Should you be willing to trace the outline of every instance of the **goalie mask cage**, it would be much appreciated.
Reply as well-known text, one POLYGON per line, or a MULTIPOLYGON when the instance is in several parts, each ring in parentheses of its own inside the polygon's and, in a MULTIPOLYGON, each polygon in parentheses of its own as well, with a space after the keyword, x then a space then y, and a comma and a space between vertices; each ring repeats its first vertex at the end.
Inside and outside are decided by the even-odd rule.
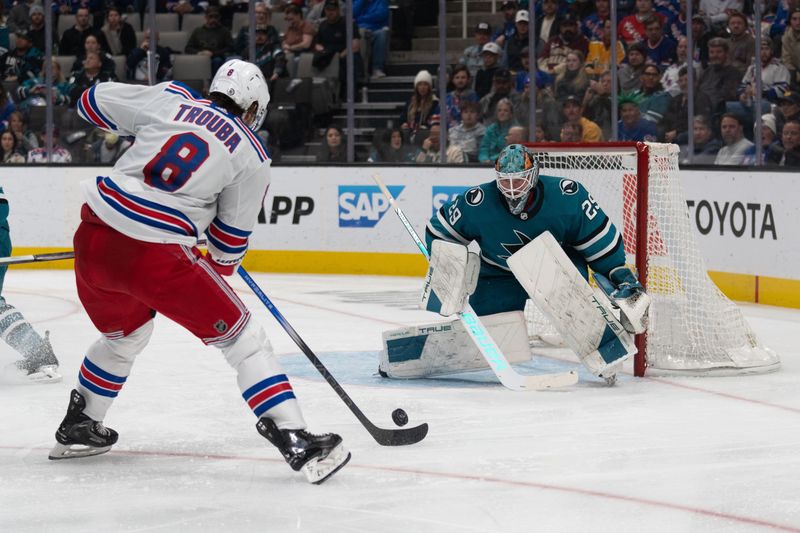
MULTIPOLYGON (((779 357, 759 342, 739 308, 718 289, 709 277, 691 225, 678 167, 678 146, 669 144, 629 142, 590 143, 556 143, 528 144, 540 165, 540 174, 575 180, 584 185, 621 232, 629 266, 635 266, 640 280, 652 298, 647 333, 636 337, 638 352, 634 361, 635 376, 643 376, 645 371, 664 374, 731 375, 772 371, 779 367, 779 357)), ((531 335, 549 326, 529 300, 526 316, 531 335)))

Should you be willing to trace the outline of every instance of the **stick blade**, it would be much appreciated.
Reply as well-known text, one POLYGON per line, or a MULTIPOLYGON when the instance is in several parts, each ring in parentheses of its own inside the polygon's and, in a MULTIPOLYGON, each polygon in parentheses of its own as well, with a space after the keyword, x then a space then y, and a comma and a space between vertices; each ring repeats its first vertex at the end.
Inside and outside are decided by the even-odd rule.
POLYGON ((415 444, 423 440, 427 435, 429 428, 427 422, 415 427, 400 429, 384 429, 376 427, 368 429, 370 433, 378 444, 385 446, 403 446, 415 444))

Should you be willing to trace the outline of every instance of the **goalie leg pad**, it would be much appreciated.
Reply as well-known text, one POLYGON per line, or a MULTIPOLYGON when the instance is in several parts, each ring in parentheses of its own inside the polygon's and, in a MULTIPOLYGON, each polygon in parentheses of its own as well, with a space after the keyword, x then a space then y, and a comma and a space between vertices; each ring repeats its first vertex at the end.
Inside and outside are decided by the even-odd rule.
MULTIPOLYGON (((459 319, 451 322, 443 322, 403 328, 383 332, 383 349, 380 355, 379 369, 382 375, 393 378, 406 379, 420 378, 486 369, 488 365, 459 319)), ((483 323, 491 336, 511 363, 529 362, 531 355, 524 315, 521 311, 513 311, 480 317, 483 323)))
POLYGON ((433 240, 431 247, 430 263, 419 308, 441 314, 443 316, 450 316, 463 310, 470 295, 475 291, 480 264, 477 254, 469 252, 467 248, 463 245, 440 240, 433 240))
POLYGON ((632 337, 623 327, 604 302, 602 296, 598 297, 551 234, 545 232, 507 259, 509 267, 535 303, 562 336, 567 345, 574 351, 581 361, 593 374, 604 377, 617 371, 622 363, 637 352, 632 337))

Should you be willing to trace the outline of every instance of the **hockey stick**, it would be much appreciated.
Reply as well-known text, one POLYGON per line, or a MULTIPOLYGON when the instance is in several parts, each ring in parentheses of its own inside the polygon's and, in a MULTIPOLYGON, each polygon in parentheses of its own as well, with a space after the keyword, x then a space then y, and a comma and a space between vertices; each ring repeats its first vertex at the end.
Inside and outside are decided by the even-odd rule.
MULTIPOLYGON (((62 252, 46 253, 28 255, 4 257, 0 258, 0 266, 2 266, 40 262, 74 259, 74 251, 66 251, 62 252)), ((202 246, 206 244, 206 239, 200 239, 197 243, 198 246, 202 246)))
MULTIPOLYGON (((531 375, 527 376, 517 373, 512 367, 477 316, 471 306, 467 304, 466 308, 458 315, 468 333, 493 372, 504 386, 515 391, 530 391, 569 386, 578 382, 578 374, 574 371, 562 373, 531 375)), ((425 256, 426 260, 430 259, 428 250, 399 206, 391 193, 377 174, 373 178, 393 208, 420 251, 425 256)))
POLYGON ((379 428, 369 420, 314 353, 289 323, 243 267, 239 266, 238 273, 302 351, 355 416, 378 443, 385 446, 397 446, 414 444, 424 439, 428 431, 428 424, 424 423, 416 427, 400 429, 387 429, 379 428))

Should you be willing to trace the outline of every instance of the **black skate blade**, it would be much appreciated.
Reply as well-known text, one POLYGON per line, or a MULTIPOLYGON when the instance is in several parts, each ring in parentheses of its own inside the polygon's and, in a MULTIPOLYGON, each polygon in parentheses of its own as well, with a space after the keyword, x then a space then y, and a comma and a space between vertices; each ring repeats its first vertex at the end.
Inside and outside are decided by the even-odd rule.
POLYGON ((328 479, 336 473, 348 463, 351 457, 351 453, 343 447, 340 443, 322 460, 315 458, 306 463, 301 469, 307 480, 312 484, 319 485, 328 479))
POLYGON ((98 447, 93 447, 77 444, 65 445, 57 442, 56 444, 50 452, 48 458, 51 460, 56 460, 71 459, 99 455, 108 452, 112 446, 98 447))

